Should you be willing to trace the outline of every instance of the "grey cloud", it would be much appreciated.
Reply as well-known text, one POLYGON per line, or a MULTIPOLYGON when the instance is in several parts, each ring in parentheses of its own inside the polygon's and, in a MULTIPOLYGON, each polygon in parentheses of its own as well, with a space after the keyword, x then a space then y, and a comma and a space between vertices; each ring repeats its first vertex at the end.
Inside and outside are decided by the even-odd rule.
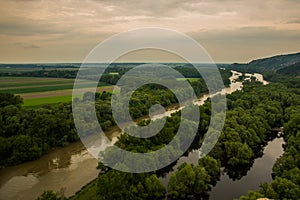
POLYGON ((287 24, 300 24, 300 19, 294 19, 286 21, 287 24))
POLYGON ((278 30, 274 28, 270 27, 244 27, 237 29, 232 30, 197 32, 190 32, 189 35, 196 40, 212 55, 212 57, 218 61, 226 62, 230 61, 239 62, 246 62, 250 61, 254 58, 264 57, 268 56, 282 53, 287 52, 299 52, 300 38, 300 30, 278 30))
POLYGON ((231 30, 218 30, 220 31, 214 30, 206 31, 192 32, 188 33, 193 37, 195 37, 199 39, 214 39, 231 41, 235 40, 236 41, 242 40, 247 41, 254 41, 252 40, 259 41, 266 41, 287 40, 291 40, 300 41, 300 29, 299 31, 293 30, 280 30, 270 27, 255 27, 251 26, 253 27, 244 27, 238 28, 231 30))
POLYGON ((24 48, 29 49, 33 49, 40 48, 42 47, 32 44, 30 45, 24 46, 24 48))
POLYGON ((27 49, 31 49, 42 48, 40 46, 33 44, 29 44, 21 42, 15 42, 14 45, 23 47, 23 48, 27 49))
POLYGON ((13 0, 11 1, 20 2, 31 2, 42 1, 40 0, 13 0))
MULTIPOLYGON (((174 16, 179 15, 181 11, 185 8, 186 1, 178 0, 174 0, 154 1, 150 1, 130 0, 126 1, 118 0, 94 0, 92 1, 98 2, 106 6, 112 6, 112 8, 116 10, 123 11, 121 14, 126 15, 144 15, 154 17, 159 17, 174 16)), ((118 13, 120 12, 115 12, 118 13)))
POLYGON ((70 31, 70 30, 65 27, 60 27, 53 23, 46 22, 40 21, 35 21, 22 18, 15 18, 13 19, 2 21, 4 20, 0 21, 0 35, 6 35, 25 36, 29 36, 43 34, 64 34, 70 31))
POLYGON ((246 3, 241 0, 188 0, 190 1, 184 0, 175 0, 153 1, 129 0, 126 1, 122 0, 91 0, 100 3, 107 6, 112 6, 114 9, 126 11, 128 12, 121 12, 122 14, 126 13, 132 15, 141 14, 154 17, 163 17, 167 16, 171 17, 174 16, 183 15, 186 13, 190 13, 194 12, 206 15, 214 15, 218 14, 222 12, 231 11, 233 10, 243 2, 242 4, 247 7, 249 3, 246 3))

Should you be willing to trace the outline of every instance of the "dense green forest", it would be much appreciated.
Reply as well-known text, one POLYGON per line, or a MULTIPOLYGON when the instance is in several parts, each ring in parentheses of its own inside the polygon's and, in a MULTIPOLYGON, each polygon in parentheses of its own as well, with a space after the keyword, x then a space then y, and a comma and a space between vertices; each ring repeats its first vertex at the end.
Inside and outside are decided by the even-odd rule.
MULTIPOLYGON (((19 96, 15 96, 11 94, 0 93, 0 142, 1 150, 0 148, 1 165, 7 165, 16 164, 31 160, 37 159, 47 152, 53 147, 66 145, 69 142, 77 141, 79 138, 76 132, 73 119, 71 103, 66 103, 53 106, 48 106, 46 105, 41 108, 32 110, 28 109, 22 107, 22 100, 19 96)), ((146 108, 156 103, 160 103, 165 106, 168 106, 177 102, 176 100, 169 90, 163 89, 151 90, 151 93, 147 95, 144 91, 148 91, 150 88, 143 88, 134 94, 132 101, 134 106, 129 107, 134 119, 148 114, 148 109, 146 108), (137 96, 145 101, 135 104, 137 96), (166 98, 161 98, 163 96, 166 98)), ((100 124, 104 130, 106 130, 115 125, 111 112, 111 106, 110 101, 111 97, 111 93, 96 93, 96 109, 100 124)), ((94 96, 87 92, 83 97, 81 101, 88 101, 94 96)), ((90 129, 93 129, 92 124, 90 129)))
MULTIPOLYGON (((283 84, 278 83, 265 86, 259 83, 253 82, 249 82, 245 84, 243 91, 238 91, 228 96, 228 106, 227 117, 223 132, 216 146, 209 156, 199 160, 199 165, 194 165, 183 163, 171 177, 168 186, 168 199, 204 199, 208 198, 208 192, 215 184, 219 178, 220 174, 220 167, 224 167, 226 172, 234 179, 239 179, 244 176, 253 164, 254 159, 262 155, 263 148, 268 142, 277 136, 277 132, 272 129, 283 126, 283 124, 291 121, 286 116, 288 110, 293 110, 293 107, 297 107, 300 103, 299 90, 294 88, 290 89, 283 84)), ((176 133, 176 128, 180 122, 180 112, 178 112, 167 119, 166 125, 160 133, 149 139, 145 139, 135 138, 126 134, 121 135, 116 145, 127 150, 138 152, 145 152, 155 150, 166 144, 173 138, 176 133)), ((135 178, 141 182, 139 187, 133 184, 131 189, 123 186, 124 189, 120 190, 120 182, 116 180, 116 185, 110 183, 108 188, 101 184, 107 179, 112 180, 115 176, 121 172, 108 168, 101 164, 98 166, 104 172, 98 179, 98 194, 97 198, 108 199, 115 199, 112 195, 131 196, 135 193, 136 199, 148 198, 145 186, 145 179, 135 178), (136 191, 140 191, 137 195, 136 191)), ((190 150, 199 148, 197 140, 201 140, 206 132, 210 117, 210 101, 201 107, 201 119, 198 134, 190 150)), ((131 180, 133 176, 139 175, 122 172, 122 182, 127 182, 131 180)), ((155 172, 156 177, 162 176, 172 168, 173 164, 165 169, 155 172)), ((154 198, 165 199, 164 195, 159 196, 154 198)), ((290 127, 297 126, 295 122, 290 127)), ((157 190, 165 191, 162 188, 157 190)))
MULTIPOLYGON (((297 88, 288 88, 285 84, 279 83, 272 83, 265 86, 256 82, 247 82, 242 91, 238 91, 228 96, 228 108, 226 122, 220 138, 217 144, 213 150, 209 155, 199 160, 198 165, 187 164, 185 163, 179 166, 176 172, 172 174, 167 188, 164 188, 157 178, 163 175, 171 169, 174 164, 156 172, 145 174, 132 174, 118 171, 106 167, 100 163, 99 166, 102 172, 97 181, 97 196, 94 198, 103 199, 114 199, 119 195, 123 197, 135 197, 132 199, 164 199, 166 194, 169 199, 205 199, 209 198, 208 193, 218 180, 220 176, 220 168, 224 167, 226 172, 234 179, 239 179, 247 173, 253 163, 254 159, 262 155, 263 148, 268 142, 277 136, 277 131, 273 130, 274 128, 284 126, 284 138, 286 142, 284 155, 277 160, 273 168, 273 182, 269 184, 265 183, 261 185, 261 190, 250 192, 247 197, 241 197, 241 199, 256 199, 260 197, 265 197, 277 199, 299 199, 300 195, 299 191, 299 178, 300 174, 298 158, 300 154, 299 141, 299 120, 300 90, 297 88), (155 192, 146 185, 152 182, 156 182, 155 192), (123 183, 132 181, 133 184, 128 185, 123 183), (149 177, 153 177, 150 182, 149 177), (117 180, 108 182, 108 180, 117 180)), ((168 119, 165 129, 153 137, 148 139, 137 139, 125 134, 120 137, 116 145, 131 151, 150 151, 155 149, 172 138, 163 139, 163 136, 171 136, 180 120, 180 112, 178 112, 168 119), (140 140, 144 140, 142 146, 140 140), (151 143, 146 141, 151 139, 151 143), (173 130, 169 128, 174 126, 173 130)), ((200 107, 201 113, 201 119, 198 132, 198 136, 195 140, 200 140, 207 129, 210 117, 210 103, 208 100, 204 105, 200 107)), ((199 148, 199 143, 195 142, 189 150, 199 148)))
POLYGON ((290 65, 286 67, 282 68, 278 70, 277 69, 277 73, 284 75, 297 76, 299 76, 300 74, 300 62, 297 62, 297 63, 290 65))
MULTIPOLYGON (((287 115, 291 117, 291 109, 295 112, 294 107, 299 107, 300 102, 299 89, 290 89, 282 84, 272 84, 265 86, 256 82, 249 82, 245 84, 243 91, 238 91, 228 96, 228 108, 226 122, 222 133, 217 144, 209 156, 199 160, 199 165, 195 166, 187 164, 181 165, 175 173, 171 177, 168 187, 168 198, 173 199, 204 199, 208 197, 207 193, 216 182, 220 175, 220 167, 224 167, 228 175, 233 179, 239 179, 243 177, 251 167, 255 158, 260 157, 263 151, 263 147, 270 141, 278 135, 274 128, 281 127, 285 123, 291 124, 291 120, 287 115), (219 167, 213 169, 213 167, 201 168, 202 164, 208 164, 207 159, 219 167), (199 181, 196 177, 201 177, 199 181), (213 170, 213 172, 208 171, 213 170)), ((135 138, 126 134, 121 135, 116 145, 127 150, 138 152, 148 152, 157 149, 170 141, 176 133, 176 128, 180 122, 180 113, 178 112, 168 119, 166 125, 162 131, 151 138, 145 139, 135 138)), ((201 119, 199 127, 197 140, 201 140, 206 132, 209 120, 210 102, 208 102, 201 107, 201 119)), ((190 150, 199 148, 199 141, 195 141, 190 150)), ((167 171, 161 170, 156 171, 156 176, 161 176, 167 171)), ((106 198, 106 193, 99 188, 100 192, 104 199, 106 198)), ((116 171, 112 169, 107 169, 101 164, 101 168, 110 171, 116 171)), ((295 121, 290 129, 294 126, 299 126, 295 121)), ((165 169, 169 170, 170 166, 165 169)), ((110 176, 107 172, 106 176, 110 176)), ((99 181, 102 179, 100 175, 99 181)), ((113 199, 108 197, 106 199, 113 199)))
MULTIPOLYGON (((70 142, 77 141, 79 138, 75 130, 72 113, 71 103, 64 103, 52 106, 46 105, 34 110, 26 109, 22 107, 22 99, 18 96, 4 93, 0 93, 0 142, 1 146, 0 153, 1 160, 0 165, 7 165, 18 164, 26 161, 38 159, 52 148, 58 146, 63 146, 70 142)), ((153 105, 158 103, 166 107, 176 104, 177 100, 172 92, 166 88, 154 84, 144 86, 135 91, 131 98, 129 109, 133 120, 149 114, 149 108, 153 105)), ((107 130, 116 124, 111 113, 111 93, 107 92, 95 94, 97 115, 100 124, 103 130, 107 130)), ((202 78, 191 83, 197 96, 207 92, 207 88, 202 78)), ((231 74, 230 70, 220 70, 226 83, 231 74)), ((88 101, 93 99, 94 95, 90 93, 86 93, 80 101, 88 101)), ((91 131, 95 125, 91 124, 91 131)), ((189 75, 190 71, 185 74, 189 75)), ((79 102, 79 99, 74 100, 79 102)))
POLYGON ((273 167, 273 171, 272 175, 273 181, 270 183, 261 183, 259 191, 250 191, 247 196, 244 196, 239 199, 244 200, 253 200, 258 198, 265 197, 272 199, 299 199, 300 197, 300 135, 300 112, 299 101, 300 89, 293 89, 291 90, 294 94, 293 98, 294 103, 284 109, 283 112, 284 132, 283 137, 285 141, 284 149, 284 153, 281 157, 277 159, 273 167))
POLYGON ((46 107, 36 110, 28 110, 21 107, 22 100, 19 96, 15 96, 11 94, 4 94, 6 93, 0 95, 0 161, 0 165, 2 166, 21 163, 25 161, 34 160, 39 158, 44 154, 48 152, 52 147, 65 145, 69 142, 77 141, 79 139, 76 132, 71 111, 71 104, 62 104, 58 106, 50 107, 44 106, 46 107))

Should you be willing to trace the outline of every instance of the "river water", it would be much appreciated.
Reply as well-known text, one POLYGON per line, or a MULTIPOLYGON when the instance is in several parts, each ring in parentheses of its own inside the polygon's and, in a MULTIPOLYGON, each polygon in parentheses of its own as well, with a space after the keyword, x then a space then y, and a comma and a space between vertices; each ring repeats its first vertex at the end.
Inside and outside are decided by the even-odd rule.
POLYGON ((96 168, 97 164, 97 160, 92 157, 87 151, 80 141, 76 143, 73 143, 62 148, 58 148, 52 151, 38 160, 15 166, 5 168, 0 170, 0 200, 21 199, 34 199, 46 190, 51 190, 58 191, 65 194, 67 196, 71 196, 83 186, 95 178, 96 178, 99 172, 96 168))
POLYGON ((210 199, 213 200, 220 200, 220 199, 224 200, 237 198, 248 193, 249 190, 255 190, 259 189, 259 184, 266 182, 271 182, 272 178, 271 175, 273 166, 276 160, 279 156, 283 154, 284 150, 283 150, 282 146, 284 142, 283 138, 277 138, 272 141, 268 143, 268 144, 264 150, 264 155, 260 158, 256 159, 252 167, 246 176, 245 176, 239 180, 235 181, 229 178, 228 174, 222 174, 220 180, 210 193, 210 199))
MULTIPOLYGON (((35 199, 46 190, 54 190, 68 197, 72 195, 82 187, 92 180, 96 178, 99 172, 96 168, 98 161, 90 155, 81 142, 73 143, 61 148, 57 148, 38 160, 24 163, 20 165, 0 169, 0 200, 23 199, 35 199)), ((283 142, 281 139, 275 139, 266 147, 264 156, 256 160, 252 168, 245 177, 238 181, 231 181, 226 174, 222 175, 221 179, 211 193, 211 199, 231 199, 231 197, 238 197, 235 195, 245 194, 250 189, 256 189, 260 182, 270 181, 271 170, 276 158, 282 154, 281 146, 283 142)), ((242 89, 242 83, 234 81, 242 74, 238 72, 232 71, 233 75, 230 77, 231 83, 230 87, 223 89, 221 94, 229 94, 237 90, 242 89)), ((198 160, 198 152, 194 151, 189 153, 188 157, 181 157, 176 166, 184 162, 194 162, 198 160)), ((177 111, 178 109, 168 111, 162 115, 153 116, 152 119, 157 119, 177 111)), ((202 105, 209 95, 204 95, 194 104, 202 105)), ((253 74, 257 79, 267 85, 267 83, 260 74, 253 74)), ((115 131, 110 134, 113 141, 115 141, 120 132, 115 131)), ((171 172, 166 176, 162 181, 166 184, 171 172)))

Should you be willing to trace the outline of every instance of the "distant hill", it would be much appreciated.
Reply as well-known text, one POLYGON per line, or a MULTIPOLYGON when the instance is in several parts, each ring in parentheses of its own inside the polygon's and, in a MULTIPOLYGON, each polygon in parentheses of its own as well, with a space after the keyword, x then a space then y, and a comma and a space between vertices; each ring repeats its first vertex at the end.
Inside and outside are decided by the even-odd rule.
POLYGON ((264 69, 275 70, 275 71, 284 67, 292 65, 298 62, 300 62, 300 51, 299 53, 283 55, 274 56, 272 57, 254 60, 249 63, 249 67, 264 68, 264 69))
POLYGON ((234 63, 228 67, 232 68, 243 71, 256 72, 263 72, 272 71, 282 75, 286 75, 299 76, 300 74, 300 52, 297 53, 284 55, 279 55, 267 58, 265 58, 254 60, 246 64, 244 64, 234 63))
POLYGON ((300 76, 300 62, 297 62, 297 63, 281 68, 276 71, 278 73, 284 75, 299 76, 300 76))

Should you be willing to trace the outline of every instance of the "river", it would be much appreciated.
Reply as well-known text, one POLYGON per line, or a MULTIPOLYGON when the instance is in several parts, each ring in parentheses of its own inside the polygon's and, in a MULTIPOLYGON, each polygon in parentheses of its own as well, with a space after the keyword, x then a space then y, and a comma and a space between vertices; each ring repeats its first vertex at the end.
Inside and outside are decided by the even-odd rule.
MULTIPOLYGON (((97 160, 90 155, 81 142, 69 144, 65 147, 55 149, 38 160, 24 163, 19 165, 0 169, 0 200, 23 199, 35 199, 46 190, 54 190, 68 197, 72 195, 82 187, 92 180, 96 178, 99 172, 96 168, 97 164, 97 160)), ((233 194, 229 197, 239 195, 235 190, 246 191, 249 189, 256 189, 261 181, 270 181, 271 169, 274 163, 275 159, 282 154, 277 150, 281 148, 282 142, 275 142, 280 139, 276 139, 266 147, 264 156, 256 160, 254 165, 247 176, 238 181, 231 181, 226 175, 222 175, 221 179, 211 193, 213 199, 219 199, 218 195, 222 194, 222 200, 226 193, 233 194), (265 177, 263 180, 259 177, 265 177)), ((242 83, 234 81, 242 74, 233 70, 233 75, 230 77, 231 83, 230 87, 223 89, 220 93, 225 94, 229 94, 237 90, 242 90, 242 83)), ((176 165, 186 161, 192 162, 197 160, 198 152, 195 151, 190 153, 188 157, 181 157, 176 165)), ((152 119, 157 119, 175 112, 180 108, 167 111, 162 115, 153 116, 152 119)), ((204 95, 194 104, 202 105, 210 95, 204 95)), ((267 83, 260 74, 253 74, 257 79, 267 85, 267 83)), ((116 131, 110 134, 113 141, 121 133, 116 131)), ((170 174, 163 180, 166 183, 170 174)), ((245 194, 244 192, 240 194, 245 194)))
POLYGON ((51 190, 58 191, 66 196, 71 196, 83 186, 95 178, 96 178, 99 172, 96 168, 97 164, 97 160, 92 157, 87 151, 80 141, 68 145, 62 148, 58 148, 52 151, 38 160, 24 163, 20 165, 5 168, 0 170, 0 200, 21 199, 34 199, 47 190, 51 190))
POLYGON ((221 199, 226 200, 237 198, 248 193, 249 190, 255 190, 259 189, 259 184, 266 182, 271 182, 272 178, 271 175, 273 166, 277 158, 282 155, 284 151, 282 147, 284 143, 283 138, 277 138, 272 141, 268 143, 268 144, 264 150, 262 158, 257 158, 254 163, 252 167, 246 176, 245 176, 239 180, 234 181, 230 179, 228 175, 224 173, 221 176, 220 180, 210 193, 210 200, 219 200, 221 199))

